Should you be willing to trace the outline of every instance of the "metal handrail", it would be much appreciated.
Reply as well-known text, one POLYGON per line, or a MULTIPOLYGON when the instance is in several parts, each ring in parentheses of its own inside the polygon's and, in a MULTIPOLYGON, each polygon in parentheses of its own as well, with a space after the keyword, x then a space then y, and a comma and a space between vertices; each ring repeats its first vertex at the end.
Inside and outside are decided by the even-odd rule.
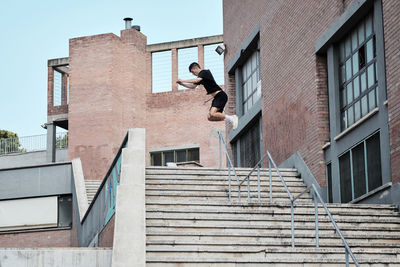
MULTIPOLYGON (((231 200, 231 167, 233 170, 233 172, 236 178, 237 183, 239 184, 239 178, 233 165, 228 152, 226 146, 225 142, 220 131, 218 131, 219 141, 219 168, 221 169, 222 162, 221 161, 222 157, 221 156, 221 144, 222 144, 226 155, 228 160, 228 176, 229 192, 228 197, 229 195, 229 200, 231 200)), ((239 202, 240 200, 240 185, 239 187, 239 202)))
POLYGON ((295 248, 294 235, 294 202, 298 199, 304 194, 308 192, 312 189, 315 209, 314 210, 316 238, 316 247, 319 248, 319 239, 318 216, 318 201, 322 204, 326 212, 336 231, 339 235, 342 241, 345 248, 345 254, 346 266, 349 266, 349 253, 354 263, 357 267, 359 267, 359 264, 351 250, 346 241, 325 203, 322 199, 316 188, 314 184, 309 186, 294 198, 282 176, 271 155, 268 150, 260 160, 245 177, 241 182, 236 174, 236 171, 231 161, 224 141, 220 132, 218 132, 219 136, 220 150, 220 169, 221 167, 221 144, 222 142, 229 164, 229 200, 231 200, 231 192, 230 169, 231 165, 233 169, 238 183, 238 199, 240 203, 240 188, 243 182, 247 180, 248 202, 250 202, 250 177, 253 172, 257 169, 257 179, 258 197, 258 201, 261 202, 260 193, 260 167, 262 163, 268 156, 269 176, 269 193, 270 203, 272 203, 272 186, 271 163, 275 169, 290 199, 291 211, 291 231, 292 247, 295 248))

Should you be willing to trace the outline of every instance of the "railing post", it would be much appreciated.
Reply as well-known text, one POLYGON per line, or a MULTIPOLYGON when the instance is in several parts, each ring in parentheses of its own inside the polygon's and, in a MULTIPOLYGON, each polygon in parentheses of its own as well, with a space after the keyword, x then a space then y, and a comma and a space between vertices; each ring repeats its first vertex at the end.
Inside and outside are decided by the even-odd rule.
POLYGON ((247 188, 248 200, 248 204, 250 201, 250 177, 248 174, 247 179, 247 188))
POLYGON ((318 217, 318 202, 317 197, 315 193, 314 189, 312 189, 313 193, 315 209, 315 227, 316 243, 316 248, 319 248, 319 234, 318 217))
POLYGON ((240 191, 241 186, 242 185, 238 184, 238 200, 240 203, 241 199, 241 189, 240 191))
POLYGON ((258 164, 257 171, 257 178, 258 194, 258 201, 261 202, 261 198, 260 187, 260 167, 258 164))
POLYGON ((349 254, 347 249, 345 247, 345 255, 346 267, 349 267, 349 254))
POLYGON ((271 163, 270 159, 268 159, 269 175, 269 192, 270 204, 272 204, 272 180, 271 167, 271 163))
POLYGON ((294 239, 294 204, 292 199, 291 202, 291 227, 292 243, 292 248, 296 247, 295 246, 294 239))
POLYGON ((220 131, 218 131, 219 147, 219 169, 221 169, 222 165, 222 161, 221 157, 222 159, 221 152, 221 135, 220 131))
POLYGON ((229 185, 229 201, 231 201, 231 176, 230 172, 231 168, 229 164, 228 173, 228 177, 229 183, 228 181, 229 185))

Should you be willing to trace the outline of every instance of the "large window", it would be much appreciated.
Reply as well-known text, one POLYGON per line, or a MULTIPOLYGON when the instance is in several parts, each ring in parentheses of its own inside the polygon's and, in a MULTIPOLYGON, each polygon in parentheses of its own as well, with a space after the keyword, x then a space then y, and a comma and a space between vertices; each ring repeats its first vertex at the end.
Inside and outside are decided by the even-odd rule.
POLYGON ((339 157, 340 188, 341 194, 341 202, 345 203, 357 198, 370 191, 382 185, 381 168, 380 145, 380 133, 378 132, 360 143, 339 157))
POLYGON ((374 31, 373 18, 371 13, 352 30, 342 41, 339 45, 340 91, 340 97, 341 129, 344 130, 359 120, 376 107, 378 102, 377 95, 376 54, 375 35, 374 31))
POLYGON ((178 163, 181 162, 188 162, 192 161, 199 162, 199 148, 192 148, 188 149, 185 149, 169 150, 153 152, 150 153, 151 157, 151 165, 154 166, 166 166, 168 162, 178 163))
POLYGON ((155 93, 163 92, 172 91, 172 57, 171 50, 167 50, 169 51, 157 52, 152 53, 152 92, 155 93))
POLYGON ((261 137, 260 138, 261 132, 261 123, 259 118, 252 123, 250 123, 248 130, 241 134, 237 141, 233 145, 233 149, 235 164, 236 166, 245 167, 253 167, 257 164, 260 159, 261 137))
POLYGON ((260 81, 260 59, 259 44, 258 40, 257 48, 251 55, 243 65, 241 69, 242 78, 242 82, 241 86, 242 90, 242 96, 243 114, 245 114, 257 101, 261 96, 261 89, 259 81, 260 81))

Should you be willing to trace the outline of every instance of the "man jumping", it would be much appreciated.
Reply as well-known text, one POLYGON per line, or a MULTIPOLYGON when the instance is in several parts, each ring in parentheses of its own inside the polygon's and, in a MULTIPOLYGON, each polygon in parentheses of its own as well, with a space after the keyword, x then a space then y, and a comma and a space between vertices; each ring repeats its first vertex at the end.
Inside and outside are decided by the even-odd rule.
POLYGON ((192 62, 189 67, 189 71, 194 75, 198 77, 197 78, 185 80, 178 79, 177 83, 187 88, 193 89, 197 87, 197 85, 203 85, 207 91, 207 95, 212 95, 213 99, 210 110, 208 116, 209 121, 224 121, 231 123, 235 130, 238 126, 238 119, 237 115, 228 115, 223 112, 225 106, 227 102, 228 98, 227 94, 219 87, 210 71, 201 68, 197 62, 192 62))

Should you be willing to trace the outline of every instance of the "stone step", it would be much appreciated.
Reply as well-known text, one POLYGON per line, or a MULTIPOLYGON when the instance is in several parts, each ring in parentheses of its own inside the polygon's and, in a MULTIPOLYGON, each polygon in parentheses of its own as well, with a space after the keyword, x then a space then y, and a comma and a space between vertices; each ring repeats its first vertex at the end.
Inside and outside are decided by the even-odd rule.
MULTIPOLYGON (((197 257, 199 256, 185 258, 179 257, 160 256, 156 257, 152 256, 146 257, 146 266, 154 267, 155 266, 177 266, 181 267, 216 266, 272 266, 277 267, 286 266, 308 266, 312 267, 317 266, 345 266, 345 256, 340 257, 339 255, 335 258, 327 258, 317 257, 313 254, 295 254, 295 256, 289 257, 269 256, 249 258, 250 259, 237 257, 236 258, 206 257, 197 257)), ((360 257, 356 260, 363 266, 372 266, 376 267, 381 266, 396 266, 392 264, 399 264, 399 260, 388 258, 379 258, 375 259, 367 257, 360 257)), ((352 262, 350 259, 350 266, 355 266, 352 262)))
MULTIPOLYGON (((248 215, 257 215, 280 216, 291 215, 290 207, 276 209, 269 207, 254 209, 231 207, 224 207, 208 208, 192 206, 186 207, 171 207, 160 209, 160 207, 154 207, 150 206, 146 208, 146 213, 152 213, 156 212, 163 213, 192 214, 192 215, 199 214, 221 214, 248 215)), ((372 212, 367 213, 363 210, 353 209, 349 210, 340 209, 336 208, 330 210, 333 217, 337 216, 364 217, 368 219, 373 217, 374 218, 382 218, 396 216, 396 214, 392 213, 388 213, 372 212)), ((315 211, 313 207, 304 208, 300 207, 295 207, 294 212, 296 216, 303 215, 315 216, 315 211)), ((318 212, 318 216, 327 216, 324 209, 319 204, 318 212)))
MULTIPOLYGON (((148 226, 169 227, 183 227, 224 228, 247 228, 251 227, 255 228, 268 229, 269 226, 284 225, 289 229, 291 224, 289 218, 285 220, 278 218, 272 217, 257 221, 247 220, 212 220, 202 219, 204 220, 194 219, 168 219, 158 218, 154 219, 148 218, 146 220, 148 226)), ((339 219, 335 220, 339 228, 348 226, 355 227, 380 227, 383 229, 387 227, 395 228, 400 226, 397 222, 393 222, 389 219, 385 220, 381 220, 377 219, 372 222, 360 220, 355 221, 353 220, 339 219)), ((295 216, 294 221, 295 226, 314 226, 315 222, 313 218, 299 218, 295 216)), ((325 225, 333 226, 332 225, 331 221, 324 218, 319 219, 319 224, 321 227, 325 225)))
MULTIPOLYGON (((164 190, 169 191, 174 190, 191 191, 195 190, 212 191, 220 191, 225 192, 229 190, 229 186, 227 185, 181 185, 171 184, 173 185, 166 184, 161 185, 146 185, 146 190, 154 190, 152 191, 160 190, 164 190)), ((290 192, 294 195, 303 192, 306 188, 306 186, 296 186, 288 185, 290 192)), ((283 186, 278 186, 274 185, 272 188, 272 192, 287 192, 283 186)), ((260 192, 269 193, 269 185, 260 185, 260 192)), ((250 192, 258 192, 258 188, 257 184, 253 184, 255 185, 250 185, 250 192)), ((238 192, 238 186, 234 185, 231 185, 231 192, 238 192)), ((247 191, 247 184, 241 186, 241 191, 247 191)))
MULTIPOLYGON (((170 174, 154 175, 146 174, 146 182, 151 181, 166 181, 170 180, 177 181, 207 181, 209 182, 224 181, 228 182, 229 178, 228 175, 212 176, 191 175, 185 174, 180 175, 170 174)), ((302 182, 303 180, 293 175, 294 176, 283 176, 283 180, 288 184, 293 182, 302 182)), ((275 183, 282 183, 278 176, 273 176, 271 180, 275 183)), ((261 176, 259 181, 269 181, 269 177, 265 176, 261 176)), ((231 177, 232 184, 237 183, 237 179, 235 177, 231 177)), ((254 176, 249 180, 256 182, 258 177, 254 176)), ((245 177, 239 177, 239 181, 242 182, 245 177)), ((242 183, 247 183, 247 179, 246 181, 242 183)))
MULTIPOLYGON (((177 173, 175 174, 184 173, 199 173, 207 175, 214 174, 228 173, 228 168, 224 168, 218 169, 220 168, 200 167, 202 168, 196 167, 168 167, 154 166, 146 167, 146 174, 151 173, 177 173)), ((242 175, 247 175, 253 168, 243 168, 235 168, 236 173, 242 175)), ((283 175, 283 173, 298 173, 297 169, 291 168, 279 168, 279 172, 283 175)), ((270 169, 266 168, 260 168, 260 173, 268 173, 270 169)), ((276 173, 276 171, 273 167, 271 170, 272 173, 276 173)), ((254 174, 258 173, 256 168, 253 173, 254 174)), ((231 174, 233 171, 231 168, 231 174)))
MULTIPOLYGON (((303 248, 268 248, 245 246, 209 246, 205 245, 197 246, 184 246, 178 245, 174 246, 170 245, 148 245, 146 248, 146 257, 164 257, 189 258, 202 257, 225 258, 255 259, 260 258, 280 258, 297 257, 300 255, 303 257, 315 257, 326 260, 327 259, 336 259, 341 261, 344 256, 344 248, 335 247, 331 248, 317 248, 313 247, 303 248)), ((397 254, 400 252, 399 249, 386 249, 378 248, 374 249, 366 248, 355 248, 351 251, 357 259, 366 258, 375 260, 380 259, 390 259, 394 262, 399 261, 397 254)))
MULTIPOLYGON (((228 187, 228 181, 224 179, 212 180, 211 181, 194 179, 192 180, 180 180, 164 179, 163 180, 161 176, 159 179, 150 179, 146 180, 146 186, 192 186, 224 186, 228 187)), ((293 187, 298 187, 307 188, 303 181, 299 179, 298 181, 287 183, 288 186, 293 187)), ((272 180, 272 187, 283 187, 282 181, 272 180)), ((264 179, 260 181, 260 186, 265 187, 269 187, 269 180, 264 179)), ((257 178, 250 181, 250 187, 257 186, 257 178)), ((236 180, 231 180, 231 186, 237 187, 237 183, 236 180)), ((241 186, 247 186, 247 182, 246 182, 241 186)))
MULTIPOLYGON (((241 201, 241 202, 225 200, 216 201, 214 200, 192 200, 190 201, 178 199, 168 199, 146 198, 146 206, 151 206, 154 208, 159 208, 163 209, 167 207, 182 208, 195 208, 219 209, 223 208, 252 210, 265 209, 290 209, 290 206, 287 205, 287 201, 282 202, 273 200, 273 204, 268 201, 256 202, 247 203, 246 199, 241 201)), ((327 203, 326 205, 330 211, 347 210, 354 210, 372 213, 378 212, 383 214, 386 213, 392 214, 399 217, 399 213, 393 205, 379 205, 357 204, 347 204, 327 203)), ((293 206, 298 209, 307 209, 314 208, 314 204, 309 201, 305 203, 298 202, 296 201, 293 206)))
MULTIPOLYGON (((196 231, 209 233, 218 232, 235 232, 243 234, 249 234, 269 232, 284 233, 291 233, 291 224, 289 223, 264 226, 234 225, 229 224, 212 227, 194 225, 188 226, 182 226, 174 224, 168 225, 158 223, 148 222, 146 230, 150 233, 164 231, 169 233, 187 231, 196 231)), ((388 234, 396 236, 400 235, 400 230, 398 227, 366 226, 362 227, 351 225, 343 225, 339 228, 344 235, 347 233, 358 233, 368 231, 368 233, 381 234, 388 234)), ((295 233, 300 232, 315 233, 315 224, 302 224, 300 225, 295 223, 295 233)), ((319 231, 331 232, 335 233, 333 225, 329 223, 320 223, 318 227, 319 231)))

